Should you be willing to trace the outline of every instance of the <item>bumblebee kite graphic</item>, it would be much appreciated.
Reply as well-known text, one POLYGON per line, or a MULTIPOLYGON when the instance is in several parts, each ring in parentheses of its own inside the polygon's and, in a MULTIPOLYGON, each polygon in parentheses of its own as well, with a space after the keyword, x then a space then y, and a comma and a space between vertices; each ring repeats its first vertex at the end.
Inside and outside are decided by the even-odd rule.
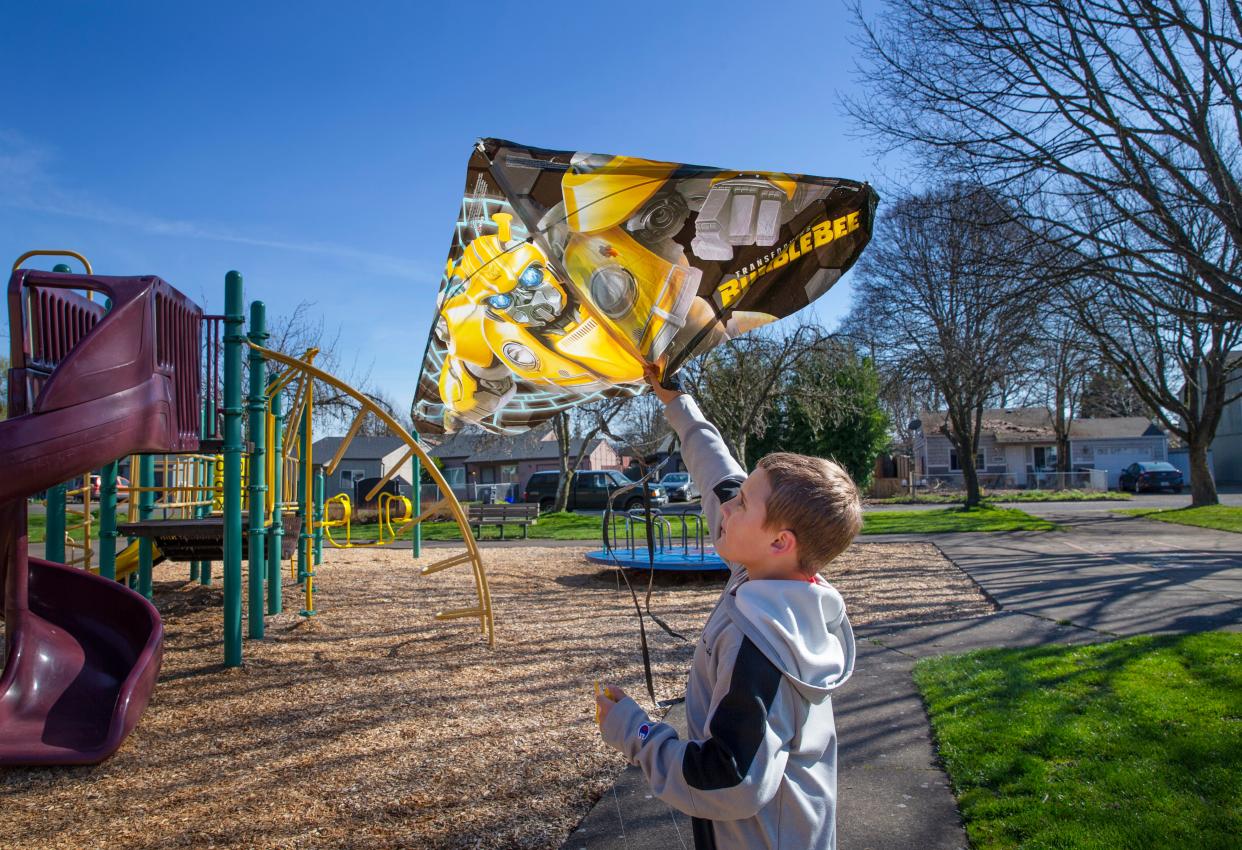
POLYGON ((450 431, 468 422, 499 433, 518 433, 583 400, 642 391, 643 363, 665 359, 667 373, 724 340, 797 311, 828 290, 855 261, 870 238, 876 195, 866 183, 779 173, 734 171, 624 157, 542 150, 486 138, 478 143, 468 168, 466 191, 438 300, 438 315, 426 352, 412 413, 421 431, 450 431))

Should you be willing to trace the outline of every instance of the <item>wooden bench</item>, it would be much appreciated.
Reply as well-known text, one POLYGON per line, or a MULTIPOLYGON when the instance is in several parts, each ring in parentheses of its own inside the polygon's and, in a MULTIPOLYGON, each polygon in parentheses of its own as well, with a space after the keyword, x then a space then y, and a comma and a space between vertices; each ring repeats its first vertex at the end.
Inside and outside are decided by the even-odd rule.
POLYGON ((500 539, 504 539, 505 531, 505 524, 522 524, 523 539, 527 539, 529 526, 535 523, 539 514, 539 505, 532 503, 520 503, 514 504, 499 503, 495 504, 473 504, 468 506, 468 522, 475 530, 475 539, 480 539, 483 525, 500 525, 500 539))

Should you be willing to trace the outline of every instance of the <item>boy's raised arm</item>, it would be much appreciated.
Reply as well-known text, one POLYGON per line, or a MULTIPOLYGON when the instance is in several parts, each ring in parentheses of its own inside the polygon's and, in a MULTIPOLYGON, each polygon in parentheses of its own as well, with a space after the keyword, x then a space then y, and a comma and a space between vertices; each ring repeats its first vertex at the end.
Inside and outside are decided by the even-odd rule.
POLYGON ((686 393, 660 386, 655 366, 649 366, 646 371, 648 380, 658 398, 665 404, 665 416, 680 438, 682 457, 692 477, 702 490, 702 509, 714 544, 718 536, 720 527, 720 504, 734 498, 747 475, 731 454, 717 428, 705 419, 694 399, 686 393))

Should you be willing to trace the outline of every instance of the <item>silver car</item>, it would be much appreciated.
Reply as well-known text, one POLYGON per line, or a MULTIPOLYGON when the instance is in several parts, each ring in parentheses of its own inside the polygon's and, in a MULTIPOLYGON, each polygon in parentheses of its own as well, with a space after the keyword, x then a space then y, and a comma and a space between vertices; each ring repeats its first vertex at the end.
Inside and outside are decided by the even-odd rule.
POLYGON ((701 492, 688 472, 673 472, 665 475, 659 482, 659 486, 665 490, 670 501, 692 501, 701 497, 701 492))

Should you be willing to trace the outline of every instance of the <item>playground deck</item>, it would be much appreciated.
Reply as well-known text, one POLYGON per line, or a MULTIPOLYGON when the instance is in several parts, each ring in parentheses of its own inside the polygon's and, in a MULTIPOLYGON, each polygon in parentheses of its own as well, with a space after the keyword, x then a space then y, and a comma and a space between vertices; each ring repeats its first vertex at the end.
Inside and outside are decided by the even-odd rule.
MULTIPOLYGON (((310 847, 557 848, 624 767, 619 757, 601 745, 592 723, 591 683, 598 677, 618 682, 645 703, 636 623, 630 597, 608 571, 582 561, 583 548, 529 546, 486 551, 498 632, 491 650, 475 622, 436 623, 431 614, 473 594, 469 573, 450 571, 430 579, 418 577, 408 549, 329 551, 319 572, 318 616, 307 621, 291 611, 268 619, 267 638, 249 643, 244 667, 225 669, 219 656, 221 590, 184 582, 187 565, 165 563, 156 568, 155 600, 166 622, 165 658, 158 685, 143 721, 114 758, 90 768, 6 769, 0 776, 5 822, 0 848, 310 847)), ((913 619, 929 604, 942 616, 965 617, 991 610, 974 586, 930 545, 869 543, 853 546, 832 578, 845 595, 855 624, 913 619)), ((693 641, 719 592, 719 582, 658 576, 651 609, 693 641)), ((680 697, 692 649, 648 624, 658 698, 680 697)), ((423 564, 449 554, 437 546, 423 564)))

